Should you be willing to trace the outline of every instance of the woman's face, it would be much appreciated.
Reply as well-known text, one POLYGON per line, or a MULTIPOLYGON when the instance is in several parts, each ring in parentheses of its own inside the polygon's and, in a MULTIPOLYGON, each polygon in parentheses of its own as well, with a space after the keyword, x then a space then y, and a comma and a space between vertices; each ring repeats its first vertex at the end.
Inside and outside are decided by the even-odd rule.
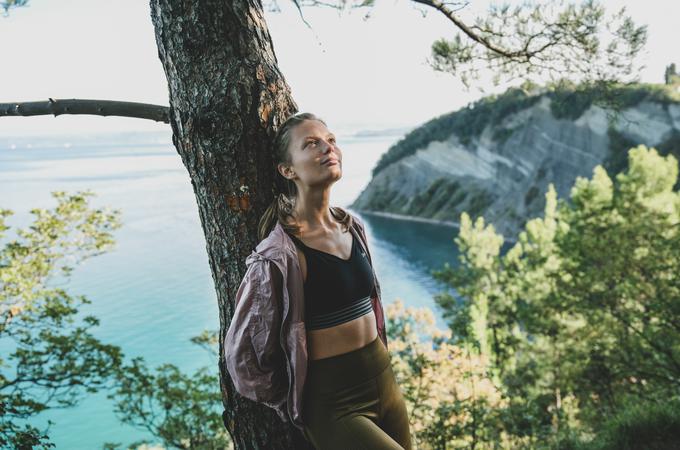
POLYGON ((326 127, 322 122, 315 120, 305 120, 291 130, 291 137, 288 150, 291 156, 292 165, 286 169, 280 164, 280 169, 286 178, 296 179, 305 186, 324 186, 329 185, 340 179, 342 175, 342 154, 340 148, 336 144, 336 138, 326 127))

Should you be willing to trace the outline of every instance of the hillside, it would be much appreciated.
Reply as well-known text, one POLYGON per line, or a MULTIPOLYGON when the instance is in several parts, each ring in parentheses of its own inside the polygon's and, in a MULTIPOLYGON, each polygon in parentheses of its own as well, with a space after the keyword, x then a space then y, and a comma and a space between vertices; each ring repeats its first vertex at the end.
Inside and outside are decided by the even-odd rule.
POLYGON ((514 238, 527 219, 542 214, 548 182, 554 184, 560 198, 567 198, 577 176, 590 177, 595 166, 601 163, 611 175, 625 169, 627 148, 640 144, 654 146, 662 154, 673 153, 680 160, 680 86, 637 84, 615 87, 605 99, 597 89, 563 85, 558 88, 540 88, 532 86, 511 89, 498 96, 486 97, 459 110, 436 118, 411 131, 384 154, 374 169, 371 181, 350 207, 358 211, 386 212, 431 219, 457 222, 463 210, 474 216, 482 215, 506 237, 514 238))

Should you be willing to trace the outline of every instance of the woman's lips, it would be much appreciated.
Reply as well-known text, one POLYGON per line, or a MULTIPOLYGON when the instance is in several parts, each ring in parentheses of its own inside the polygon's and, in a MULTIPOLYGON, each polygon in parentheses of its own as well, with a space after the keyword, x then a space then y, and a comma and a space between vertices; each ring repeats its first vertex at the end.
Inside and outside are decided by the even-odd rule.
POLYGON ((334 165, 338 163, 338 160, 333 158, 330 159, 325 162, 321 164, 323 165, 334 165))

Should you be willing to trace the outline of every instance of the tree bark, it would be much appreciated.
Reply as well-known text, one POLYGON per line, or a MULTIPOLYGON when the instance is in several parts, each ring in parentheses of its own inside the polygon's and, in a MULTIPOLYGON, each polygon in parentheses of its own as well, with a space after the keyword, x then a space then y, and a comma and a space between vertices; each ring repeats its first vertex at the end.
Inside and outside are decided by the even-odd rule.
POLYGON ((235 294, 245 272, 245 259, 257 243, 257 223, 276 192, 272 145, 275 131, 283 120, 298 109, 279 70, 260 0, 151 0, 151 15, 160 57, 169 86, 170 122, 173 132, 173 142, 190 176, 206 241, 210 267, 216 287, 220 322, 219 366, 224 408, 223 419, 237 449, 299 449, 312 448, 296 427, 282 422, 272 409, 244 398, 236 393, 224 363, 222 343, 233 313, 235 294))

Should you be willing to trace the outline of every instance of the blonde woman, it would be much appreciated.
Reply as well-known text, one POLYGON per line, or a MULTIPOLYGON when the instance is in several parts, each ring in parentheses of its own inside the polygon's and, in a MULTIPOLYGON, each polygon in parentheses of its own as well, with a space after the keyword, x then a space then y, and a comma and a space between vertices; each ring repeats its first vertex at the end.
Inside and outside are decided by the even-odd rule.
POLYGON ((363 225, 359 219, 341 208, 329 206, 331 186, 342 177, 342 152, 323 120, 310 113, 292 115, 281 125, 274 140, 277 172, 287 188, 272 203, 260 220, 259 235, 261 241, 246 261, 248 269, 237 293, 236 308, 225 339, 226 364, 237 391, 242 395, 274 408, 282 419, 291 421, 317 449, 411 449, 409 423, 404 399, 393 375, 387 343, 379 283, 374 271, 363 225))

